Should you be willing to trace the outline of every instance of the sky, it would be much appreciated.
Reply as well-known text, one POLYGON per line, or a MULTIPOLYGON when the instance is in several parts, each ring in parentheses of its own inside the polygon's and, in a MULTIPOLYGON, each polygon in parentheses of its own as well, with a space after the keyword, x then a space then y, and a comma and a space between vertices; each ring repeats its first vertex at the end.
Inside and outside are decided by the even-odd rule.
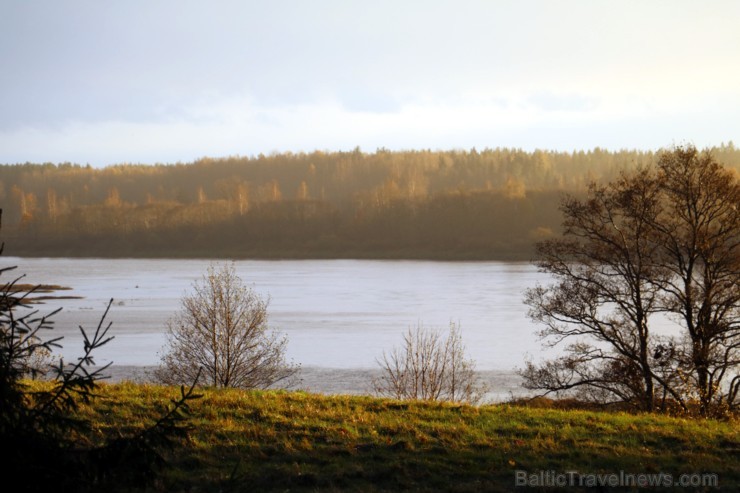
POLYGON ((392 149, 464 150, 502 147, 567 151, 598 148, 653 150, 687 142, 702 148, 740 139, 740 1, 581 0, 264 0, 0 0, 0 163, 65 162, 103 166, 114 164, 189 162, 203 157, 250 156, 262 153, 392 149))

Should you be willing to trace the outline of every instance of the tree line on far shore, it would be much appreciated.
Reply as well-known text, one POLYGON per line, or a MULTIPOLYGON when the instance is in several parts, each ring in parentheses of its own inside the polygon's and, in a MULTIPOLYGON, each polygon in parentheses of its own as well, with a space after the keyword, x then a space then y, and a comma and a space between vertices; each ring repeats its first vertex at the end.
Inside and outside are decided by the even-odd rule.
MULTIPOLYGON (((178 256, 210 256, 249 257, 501 259, 529 259, 536 242, 559 234, 561 218, 557 208, 562 192, 584 195, 590 182, 615 180, 619 173, 656 162, 655 152, 597 150, 574 152, 525 151, 514 149, 493 149, 462 151, 432 151, 320 152, 249 157, 205 158, 189 164, 119 165, 99 169, 71 164, 25 164, 0 166, 0 194, 10 255, 178 256)), ((731 169, 740 170, 740 152, 732 143, 711 149, 713 155, 731 169)))

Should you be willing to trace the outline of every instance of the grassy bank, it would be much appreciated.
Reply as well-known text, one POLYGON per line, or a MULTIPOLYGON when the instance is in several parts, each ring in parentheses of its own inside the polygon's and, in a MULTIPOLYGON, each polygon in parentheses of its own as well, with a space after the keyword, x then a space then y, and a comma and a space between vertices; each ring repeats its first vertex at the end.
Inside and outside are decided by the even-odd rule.
MULTIPOLYGON (((524 408, 505 405, 482 407, 395 401, 369 397, 341 396, 330 397, 294 392, 267 392, 207 389, 194 405, 194 427, 186 444, 173 453, 156 489, 164 491, 513 491, 517 470, 535 474, 541 471, 596 473, 671 473, 675 478, 688 473, 715 473, 722 491, 736 491, 740 484, 740 433, 736 422, 684 419, 659 416, 524 408)), ((80 412, 92 418, 94 425, 88 440, 94 441, 117 430, 131 431, 149 424, 179 391, 175 388, 124 383, 101 386, 101 396, 92 407, 83 407, 80 412)), ((542 488, 516 488, 523 491, 538 491, 542 488)))

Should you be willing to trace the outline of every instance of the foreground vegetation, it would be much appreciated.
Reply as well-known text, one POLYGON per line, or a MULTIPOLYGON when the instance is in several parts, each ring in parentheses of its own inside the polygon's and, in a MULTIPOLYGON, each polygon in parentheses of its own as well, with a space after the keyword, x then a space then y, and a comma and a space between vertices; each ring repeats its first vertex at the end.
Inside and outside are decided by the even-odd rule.
MULTIPOLYGON (((656 415, 527 408, 508 405, 474 406, 390 400, 368 397, 322 396, 296 392, 256 391, 214 389, 202 391, 203 397, 192 403, 192 429, 185 445, 169 455, 169 466, 154 485, 160 491, 509 491, 515 489, 515 471, 542 471, 594 473, 668 473, 676 477, 689 473, 716 473, 721 491, 736 491, 740 484, 740 433, 736 422, 676 418, 656 415)), ((150 424, 179 391, 173 387, 126 383, 99 386, 100 397, 90 406, 82 406, 78 412, 91 420, 92 429, 84 439, 93 444, 110 434, 133 432, 150 424)), ((717 491, 713 488, 691 487, 691 491, 717 491)), ((538 488, 516 488, 541 492, 538 488)))

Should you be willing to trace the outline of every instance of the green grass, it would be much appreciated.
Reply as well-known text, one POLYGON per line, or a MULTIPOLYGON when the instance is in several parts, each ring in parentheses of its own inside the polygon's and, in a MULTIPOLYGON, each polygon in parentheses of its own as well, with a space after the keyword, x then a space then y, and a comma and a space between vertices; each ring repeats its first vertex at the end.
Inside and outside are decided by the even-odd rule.
MULTIPOLYGON (((169 464, 154 487, 162 491, 502 491, 543 491, 539 488, 515 488, 516 470, 597 473, 670 473, 677 477, 685 473, 717 473, 722 491, 737 491, 740 486, 740 435, 736 421, 686 419, 652 415, 527 408, 507 405, 477 407, 350 396, 323 396, 297 392, 203 390, 203 397, 192 404, 194 427, 187 441, 168 455, 169 464)), ((79 411, 94 422, 88 440, 94 442, 108 435, 139 429, 151 423, 179 392, 178 388, 125 383, 100 386, 101 397, 79 411)))

